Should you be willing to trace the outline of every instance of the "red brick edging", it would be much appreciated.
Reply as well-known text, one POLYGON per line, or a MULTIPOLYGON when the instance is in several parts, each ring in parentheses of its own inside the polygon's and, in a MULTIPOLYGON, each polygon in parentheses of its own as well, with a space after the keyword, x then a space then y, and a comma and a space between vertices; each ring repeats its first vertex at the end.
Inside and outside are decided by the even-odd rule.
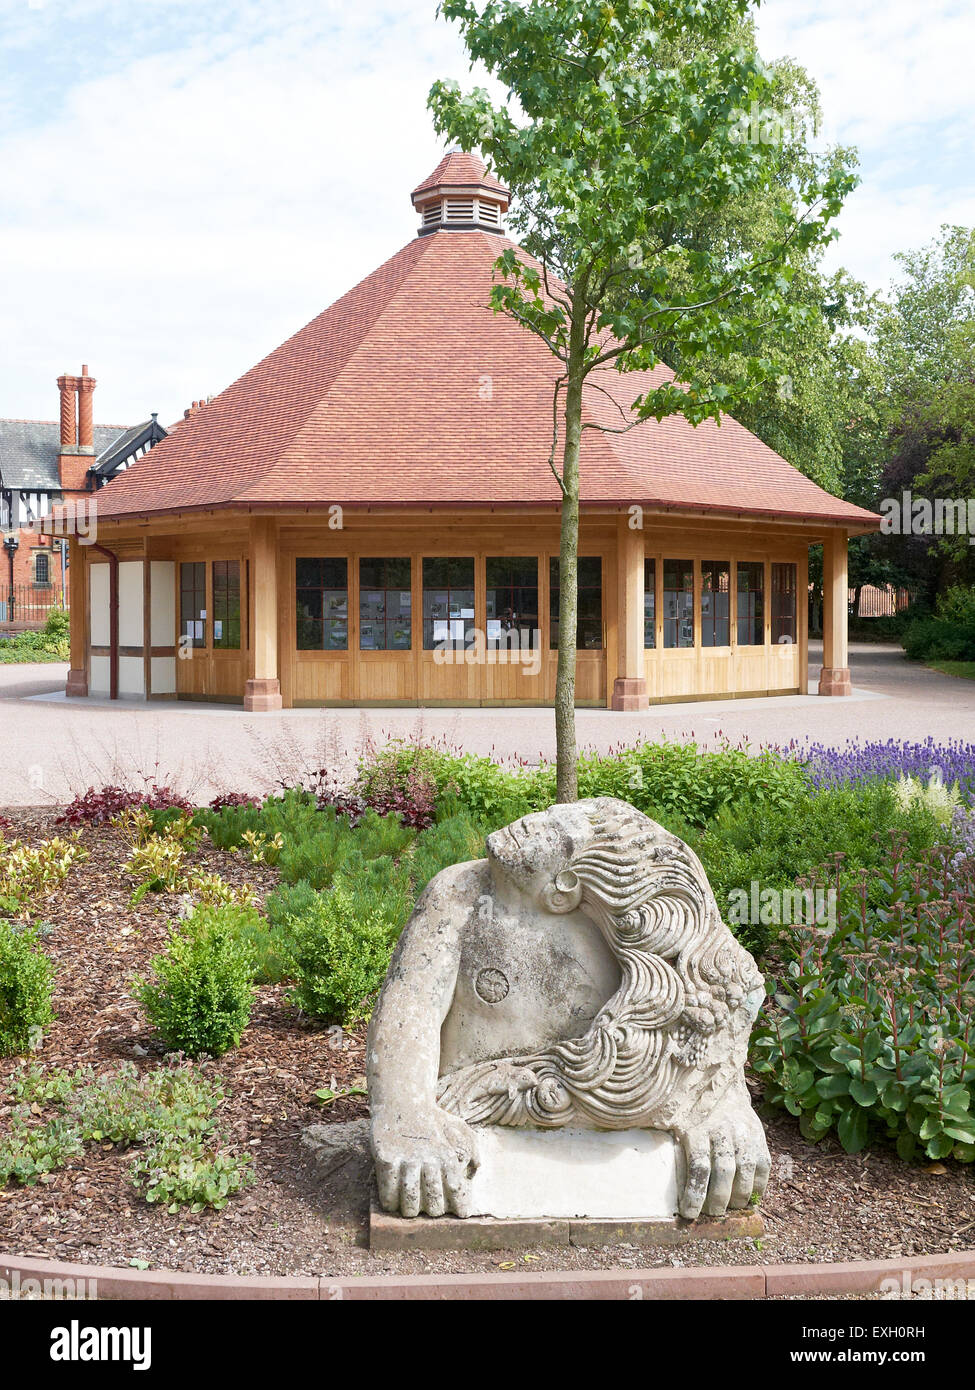
POLYGON ((975 1250, 907 1258, 827 1264, 676 1268, 499 1274, 443 1274, 292 1278, 223 1276, 101 1267, 0 1254, 0 1276, 9 1290, 15 1281, 25 1295, 32 1291, 25 1281, 83 1281, 86 1288, 94 1281, 99 1299, 176 1300, 356 1300, 477 1299, 500 1300, 561 1299, 757 1299, 787 1295, 880 1293, 884 1279, 896 1280, 897 1288, 909 1289, 914 1280, 975 1280, 975 1250))

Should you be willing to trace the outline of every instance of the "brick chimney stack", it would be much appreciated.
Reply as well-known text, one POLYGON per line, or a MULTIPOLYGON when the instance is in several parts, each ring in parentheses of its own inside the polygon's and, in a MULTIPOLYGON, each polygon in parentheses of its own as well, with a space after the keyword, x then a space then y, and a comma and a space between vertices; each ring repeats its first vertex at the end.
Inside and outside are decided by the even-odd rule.
POLYGON ((83 365, 81 376, 78 380, 79 422, 78 444, 83 449, 94 451, 93 424, 93 392, 96 385, 95 379, 89 376, 87 365, 83 365))
POLYGON ((60 392, 60 442, 62 449, 77 446, 77 377, 62 375, 57 382, 60 392))
POLYGON ((93 428, 93 392, 96 384, 95 379, 89 376, 87 365, 83 365, 81 376, 63 375, 58 378, 60 397, 60 430, 59 473, 62 491, 69 494, 88 490, 88 473, 95 456, 93 428))

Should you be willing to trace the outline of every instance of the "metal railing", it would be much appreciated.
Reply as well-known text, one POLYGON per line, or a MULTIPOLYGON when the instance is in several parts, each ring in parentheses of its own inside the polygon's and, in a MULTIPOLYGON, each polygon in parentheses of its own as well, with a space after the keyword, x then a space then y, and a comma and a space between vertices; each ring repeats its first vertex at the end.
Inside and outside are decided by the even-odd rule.
POLYGON ((0 625, 19 627, 43 626, 51 610, 64 607, 64 594, 60 585, 16 584, 12 586, 0 582, 0 625))

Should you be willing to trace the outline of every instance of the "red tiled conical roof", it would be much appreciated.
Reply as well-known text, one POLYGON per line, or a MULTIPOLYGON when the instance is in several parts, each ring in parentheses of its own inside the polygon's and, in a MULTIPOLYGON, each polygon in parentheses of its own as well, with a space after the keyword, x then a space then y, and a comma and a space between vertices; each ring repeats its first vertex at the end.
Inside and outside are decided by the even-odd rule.
MULTIPOLYGON (((493 265, 507 240, 496 233, 441 231, 416 239, 189 419, 99 493, 99 515, 105 518, 224 506, 273 508, 377 505, 470 506, 556 504, 560 493, 547 463, 551 443, 553 386, 561 366, 537 337, 488 305, 493 265)), ((873 514, 830 496, 729 416, 693 427, 681 416, 646 422, 624 434, 584 430, 581 461, 582 505, 641 505, 810 518, 861 528, 877 521, 873 514)), ((663 365, 651 373, 620 374, 604 369, 584 394, 586 419, 614 428, 638 395, 673 376, 663 365)))
POLYGON ((477 155, 450 150, 443 158, 431 175, 414 190, 411 196, 415 204, 420 195, 430 193, 441 187, 485 188, 502 193, 507 197, 509 192, 494 175, 488 172, 484 163, 477 155))

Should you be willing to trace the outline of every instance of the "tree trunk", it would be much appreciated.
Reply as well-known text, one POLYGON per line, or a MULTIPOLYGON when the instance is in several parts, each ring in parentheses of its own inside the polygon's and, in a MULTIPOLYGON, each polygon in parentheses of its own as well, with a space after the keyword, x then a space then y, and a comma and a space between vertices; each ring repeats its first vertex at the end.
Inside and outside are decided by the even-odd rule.
POLYGON ((576 313, 570 332, 570 347, 564 417, 564 441, 562 476, 563 494, 561 510, 558 668, 555 699, 557 802, 572 802, 578 798, 578 760, 575 720, 575 688, 578 610, 579 462, 582 422, 583 351, 585 322, 582 313, 576 313))

